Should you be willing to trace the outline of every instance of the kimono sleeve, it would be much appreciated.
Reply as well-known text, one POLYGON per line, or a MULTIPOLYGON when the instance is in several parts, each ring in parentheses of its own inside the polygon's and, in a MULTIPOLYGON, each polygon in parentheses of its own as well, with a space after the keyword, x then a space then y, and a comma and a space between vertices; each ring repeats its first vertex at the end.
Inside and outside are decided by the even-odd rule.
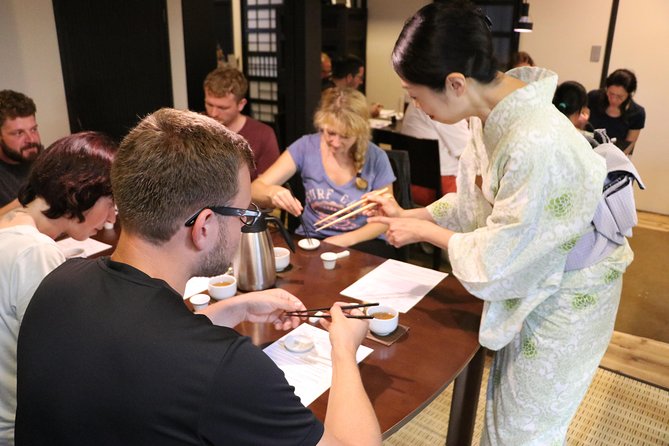
POLYGON ((547 158, 548 151, 537 147, 536 143, 532 144, 520 143, 495 163, 494 201, 492 211, 486 221, 486 225, 470 232, 456 234, 450 239, 448 252, 454 274, 471 293, 484 300, 497 301, 550 293, 558 288, 562 277, 567 254, 575 241, 589 224, 601 190, 596 181, 584 183, 585 173, 565 160, 561 166, 556 159, 547 158))

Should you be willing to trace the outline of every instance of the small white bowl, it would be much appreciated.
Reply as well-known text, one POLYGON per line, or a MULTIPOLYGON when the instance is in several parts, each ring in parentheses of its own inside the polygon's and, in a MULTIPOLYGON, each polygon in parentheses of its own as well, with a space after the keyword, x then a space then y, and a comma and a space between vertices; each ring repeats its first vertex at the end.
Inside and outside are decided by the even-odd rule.
POLYGON ((312 238, 309 239, 305 238, 298 241, 298 246, 303 249, 306 250, 313 250, 317 249, 320 245, 320 240, 312 238))
POLYGON ((367 315, 372 316, 379 314, 392 315, 392 317, 383 319, 375 317, 370 320, 370 330, 375 334, 379 336, 386 336, 392 333, 398 327, 399 317, 398 311, 388 306, 377 306, 368 308, 367 315))
POLYGON ((277 272, 283 271, 290 263, 290 252, 287 248, 279 247, 274 247, 275 264, 275 268, 277 272))
POLYGON ((210 278, 208 282, 208 292, 211 297, 217 300, 225 299, 234 296, 237 291, 237 283, 235 277, 231 275, 225 274, 210 278))
POLYGON ((189 298, 194 310, 197 311, 202 310, 208 306, 210 300, 210 296, 205 294, 195 294, 189 298))

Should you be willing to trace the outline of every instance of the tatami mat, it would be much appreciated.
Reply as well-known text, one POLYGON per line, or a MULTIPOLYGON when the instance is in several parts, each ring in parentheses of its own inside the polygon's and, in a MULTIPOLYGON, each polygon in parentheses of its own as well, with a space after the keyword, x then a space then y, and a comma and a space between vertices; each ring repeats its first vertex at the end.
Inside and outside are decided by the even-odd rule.
MULTIPOLYGON (((600 368, 570 427, 567 442, 567 446, 669 446, 669 392, 664 390, 600 368)), ((443 446, 446 435, 452 388, 451 385, 413 420, 385 441, 383 445, 412 446, 443 446)), ((473 445, 478 445, 481 432, 485 402, 485 389, 488 373, 486 366, 479 402, 473 445)))

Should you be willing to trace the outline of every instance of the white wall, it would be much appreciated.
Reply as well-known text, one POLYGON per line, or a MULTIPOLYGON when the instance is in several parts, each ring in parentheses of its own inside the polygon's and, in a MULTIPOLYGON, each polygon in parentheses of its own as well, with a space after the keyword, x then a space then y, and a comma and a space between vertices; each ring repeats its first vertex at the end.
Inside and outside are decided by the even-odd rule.
POLYGON ((598 88, 601 75, 611 9, 611 0, 531 0, 530 5, 530 16, 535 25, 532 33, 521 33, 519 49, 528 52, 538 66, 547 68, 558 73, 559 81, 574 80, 583 84, 587 90, 598 88), (590 52, 593 45, 601 46, 601 53, 599 62, 590 62, 590 52))
POLYGON ((391 67, 390 58, 392 50, 405 21, 424 5, 431 2, 424 0, 404 0, 400 2, 389 2, 385 0, 368 0, 368 13, 366 79, 366 93, 368 101, 382 103, 385 108, 396 109, 400 98, 404 98, 404 92, 400 85, 400 80, 391 67))
MULTIPOLYGON (((48 145, 61 137, 69 134, 70 130, 62 71, 53 8, 51 0, 0 0, 0 62, 0 89, 10 89, 24 93, 35 101, 37 108, 37 119, 43 144, 48 145)), ((172 71, 173 95, 176 108, 187 108, 187 101, 185 71, 185 63, 180 0, 167 0, 168 10, 168 22, 171 26, 169 34, 172 71)))
MULTIPOLYGON (((669 128, 663 120, 663 111, 669 101, 669 91, 666 81, 669 77, 669 59, 664 57, 667 53, 665 46, 669 39, 669 28, 666 23, 669 12, 669 2, 665 0, 621 0, 618 12, 610 63, 609 72, 619 68, 628 68, 634 71, 638 77, 639 85, 635 98, 646 110, 647 116, 646 123, 635 149, 633 160, 647 187, 645 191, 636 191, 637 209, 669 215, 669 151, 666 146, 669 142, 669 128)), ((612 0, 560 0, 531 0, 530 15, 534 23, 534 32, 521 35, 520 49, 529 52, 537 64, 551 69, 558 73, 560 80, 576 80, 585 85, 588 90, 598 88, 601 75, 602 61, 595 63, 589 62, 591 45, 602 45, 602 58, 607 35, 612 0)))
POLYGON ((628 68, 636 73, 639 85, 634 99, 646 109, 646 122, 634 151, 633 160, 645 183, 647 190, 639 191, 635 194, 638 209, 665 214, 669 214, 669 127, 666 122, 664 113, 669 100, 669 89, 666 84, 669 77, 669 61, 666 46, 669 42, 669 27, 666 22, 669 17, 669 0, 621 0, 619 8, 610 64, 611 71, 618 68, 628 68))
POLYGON ((185 53, 184 45, 182 11, 180 0, 167 0, 168 27, 170 51, 171 71, 174 109, 188 109, 188 104, 186 78, 185 53))
POLYGON ((61 137, 69 134, 69 124, 53 9, 51 0, 0 0, 0 7, 0 89, 11 89, 25 94, 33 99, 37 108, 37 119, 43 144, 48 145, 61 137))

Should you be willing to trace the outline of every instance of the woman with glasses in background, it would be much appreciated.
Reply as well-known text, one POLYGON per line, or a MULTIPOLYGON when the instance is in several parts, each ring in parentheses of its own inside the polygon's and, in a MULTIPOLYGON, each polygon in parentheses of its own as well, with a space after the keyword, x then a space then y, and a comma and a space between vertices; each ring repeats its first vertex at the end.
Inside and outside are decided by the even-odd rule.
POLYGON ((645 109, 633 100, 633 96, 637 88, 637 80, 635 74, 627 69, 617 69, 606 78, 605 89, 593 90, 588 93, 588 103, 590 110, 589 122, 594 129, 605 129, 609 137, 627 156, 632 155, 637 140, 645 124, 645 109))
POLYGON ((370 141, 369 110, 365 97, 357 90, 351 89, 330 88, 324 91, 314 118, 314 123, 319 132, 302 137, 289 146, 279 159, 252 184, 253 201, 262 207, 273 207, 283 209, 296 216, 301 216, 302 225, 296 230, 298 234, 320 238, 324 237, 326 242, 343 247, 353 247, 387 257, 394 255, 394 250, 379 238, 386 231, 386 226, 378 223, 369 224, 362 214, 342 221, 317 233, 315 225, 317 221, 344 208, 370 191, 388 188, 387 194, 392 194, 392 183, 396 180, 387 156, 384 151, 370 141), (283 186, 296 172, 300 173, 305 190, 305 206, 287 189, 283 186))

